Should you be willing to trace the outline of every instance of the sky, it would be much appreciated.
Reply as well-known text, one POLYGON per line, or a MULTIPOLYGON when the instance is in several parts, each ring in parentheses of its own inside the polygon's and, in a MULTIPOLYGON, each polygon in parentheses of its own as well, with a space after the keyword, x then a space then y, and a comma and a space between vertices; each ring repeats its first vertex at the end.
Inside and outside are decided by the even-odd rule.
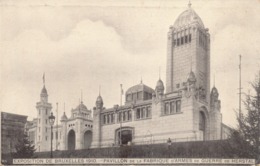
MULTIPOLYGON (((0 111, 27 115, 29 121, 37 117, 35 105, 40 99, 40 93, 43 86, 43 73, 45 73, 45 80, 50 102, 53 106, 53 110, 57 110, 55 103, 59 103, 59 118, 64 110, 69 117, 71 109, 77 107, 82 94, 82 99, 87 108, 93 110, 100 86, 100 92, 104 102, 104 106, 108 108, 120 103, 120 84, 123 84, 124 91, 143 80, 144 84, 154 88, 159 77, 159 68, 161 68, 161 77, 165 84, 166 76, 166 63, 167 33, 169 28, 183 11, 187 9, 188 0, 145 0, 121 1, 117 0, 101 1, 90 1, 24 0, 19 1, 5 0, 0 0, 0 94, 0 111)), ((238 73, 239 55, 242 54, 242 91, 247 94, 250 89, 249 81, 253 81, 260 68, 260 0, 213 0, 209 1, 199 0, 191 0, 192 7, 201 18, 204 24, 208 28, 211 35, 211 83, 213 83, 213 75, 215 75, 215 85, 220 93, 221 111, 224 123, 232 127, 236 126, 236 111, 238 107, 238 73)))

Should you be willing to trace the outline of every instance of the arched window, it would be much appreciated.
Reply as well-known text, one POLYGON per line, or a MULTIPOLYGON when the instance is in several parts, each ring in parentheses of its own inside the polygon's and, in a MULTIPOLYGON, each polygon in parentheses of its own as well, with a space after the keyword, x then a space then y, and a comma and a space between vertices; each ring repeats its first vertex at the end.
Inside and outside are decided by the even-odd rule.
POLYGON ((202 136, 200 136, 202 140, 205 140, 205 136, 206 126, 206 119, 205 114, 201 111, 200 110, 199 117, 199 127, 200 135, 202 136))

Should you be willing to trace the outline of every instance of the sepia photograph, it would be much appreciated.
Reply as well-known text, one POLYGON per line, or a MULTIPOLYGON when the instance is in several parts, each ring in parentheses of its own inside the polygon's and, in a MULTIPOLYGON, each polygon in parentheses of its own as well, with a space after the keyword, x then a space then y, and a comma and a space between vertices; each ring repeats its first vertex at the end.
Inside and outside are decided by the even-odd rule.
POLYGON ((135 0, 131 1, 109 0, 77 0, 73 1, 65 0, 0 0, 0 100, 1 122, 1 164, 6 165, 48 165, 52 164, 63 165, 260 165, 260 0, 135 0))

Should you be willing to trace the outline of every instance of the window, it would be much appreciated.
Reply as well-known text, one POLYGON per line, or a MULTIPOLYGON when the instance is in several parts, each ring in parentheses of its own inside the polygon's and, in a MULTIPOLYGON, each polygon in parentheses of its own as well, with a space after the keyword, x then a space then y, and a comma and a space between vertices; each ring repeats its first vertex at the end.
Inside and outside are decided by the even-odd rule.
POLYGON ((47 127, 46 129, 46 134, 47 132, 47 127))
POLYGON ((58 131, 56 131, 56 139, 58 139, 58 131))
POLYGON ((40 114, 40 108, 39 110, 39 116, 40 114))
POLYGON ((46 135, 46 140, 47 142, 47 138, 48 138, 46 135))
POLYGON ((188 37, 189 36, 185 35, 185 43, 188 43, 188 37))
POLYGON ((172 101, 170 103, 170 114, 176 113, 176 108, 175 110, 176 105, 175 107, 175 103, 176 102, 172 101))
POLYGON ((40 123, 40 118, 39 120, 39 125, 40 123))
POLYGON ((48 114, 48 110, 46 108, 46 116, 48 114))
MULTIPOLYGON (((113 113, 108 113, 102 116, 103 118, 103 124, 109 124, 114 123, 115 119, 115 114, 113 113)), ((117 113, 118 117, 118 123, 120 120, 119 115, 120 117, 121 112, 120 111, 118 115, 117 113)))
POLYGON ((146 117, 151 117, 151 107, 149 105, 146 109, 146 117))
POLYGON ((38 137, 39 139, 40 142, 40 136, 38 137))
POLYGON ((177 46, 181 45, 180 44, 180 39, 178 37, 177 42, 177 46))
POLYGON ((138 92, 137 94, 137 98, 140 99, 142 99, 142 92, 138 92))
POLYGON ((164 115, 170 114, 169 113, 169 103, 167 103, 169 102, 165 103, 164 115))
POLYGON ((131 110, 128 110, 128 120, 131 120, 132 119, 131 110))
POLYGON ((173 46, 176 46, 176 38, 173 43, 173 46))
MULTIPOLYGON (((147 107, 137 108, 136 111, 136 119, 145 119, 151 117, 151 107, 149 106, 145 106, 147 107)), ((132 117, 131 112, 130 110, 128 111, 129 113, 130 118, 129 118, 131 121, 131 115, 132 117)))
POLYGON ((139 119, 140 119, 140 112, 141 112, 140 108, 137 108, 136 114, 136 118, 139 119))
POLYGON ((191 42, 191 34, 189 34, 189 42, 191 42))
POLYGON ((136 100, 137 98, 137 93, 133 93, 133 100, 136 100))
POLYGON ((115 122, 114 121, 114 114, 111 114, 111 123, 115 122))
POLYGON ((164 110, 162 114, 165 115, 175 114, 176 113, 181 112, 181 101, 179 100, 175 101, 171 101, 165 102, 164 110))
POLYGON ((200 111, 199 120, 199 130, 200 130, 204 131, 205 129, 205 115, 201 112, 200 111))
POLYGON ((181 37, 181 45, 185 44, 184 43, 184 39, 185 38, 181 37))
POLYGON ((123 121, 129 120, 128 119, 127 115, 128 117, 127 112, 128 111, 124 111, 123 114, 123 121))
POLYGON ((181 101, 179 99, 176 103, 176 112, 181 112, 181 101))
POLYGON ((119 122, 123 121, 122 120, 122 112, 119 112, 119 122))
POLYGON ((141 110, 141 114, 140 117, 143 118, 145 117, 145 108, 144 106, 141 110))
POLYGON ((106 115, 104 115, 103 118, 103 124, 106 124, 106 115))
POLYGON ((128 94, 127 97, 127 101, 131 101, 132 99, 132 94, 128 94))
POLYGON ((40 127, 38 128, 39 130, 40 133, 40 127))
POLYGON ((107 117, 107 123, 109 124, 111 119, 111 115, 109 114, 107 115, 108 119, 107 117))
POLYGON ((48 124, 48 120, 46 118, 46 124, 48 124))

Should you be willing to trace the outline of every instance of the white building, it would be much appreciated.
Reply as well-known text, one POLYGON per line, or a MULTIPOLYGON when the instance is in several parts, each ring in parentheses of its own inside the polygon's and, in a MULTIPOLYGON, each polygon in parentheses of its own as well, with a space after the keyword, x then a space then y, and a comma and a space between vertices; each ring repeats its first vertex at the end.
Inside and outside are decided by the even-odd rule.
MULTIPOLYGON (((70 119, 64 114, 61 119, 62 124, 54 129, 54 133, 57 132, 57 142, 61 150, 103 147, 113 146, 121 144, 146 144, 166 142, 169 138, 173 141, 190 141, 213 140, 225 139, 230 130, 226 125, 222 124, 221 106, 218 92, 215 86, 210 91, 210 36, 209 31, 204 25, 201 19, 191 7, 191 3, 186 10, 180 14, 176 21, 170 27, 167 36, 168 42, 167 49, 166 86, 159 77, 154 90, 143 83, 131 87, 126 91, 125 98, 125 105, 106 109, 103 106, 103 98, 99 95, 96 101, 96 107, 94 107, 94 116, 92 122, 91 111, 82 103, 73 111, 70 119)), ((41 95, 41 101, 37 103, 38 117, 37 123, 30 130, 35 132, 35 142, 38 151, 49 151, 49 140, 50 136, 48 120, 52 106, 48 101, 48 95, 44 85, 41 95)))

